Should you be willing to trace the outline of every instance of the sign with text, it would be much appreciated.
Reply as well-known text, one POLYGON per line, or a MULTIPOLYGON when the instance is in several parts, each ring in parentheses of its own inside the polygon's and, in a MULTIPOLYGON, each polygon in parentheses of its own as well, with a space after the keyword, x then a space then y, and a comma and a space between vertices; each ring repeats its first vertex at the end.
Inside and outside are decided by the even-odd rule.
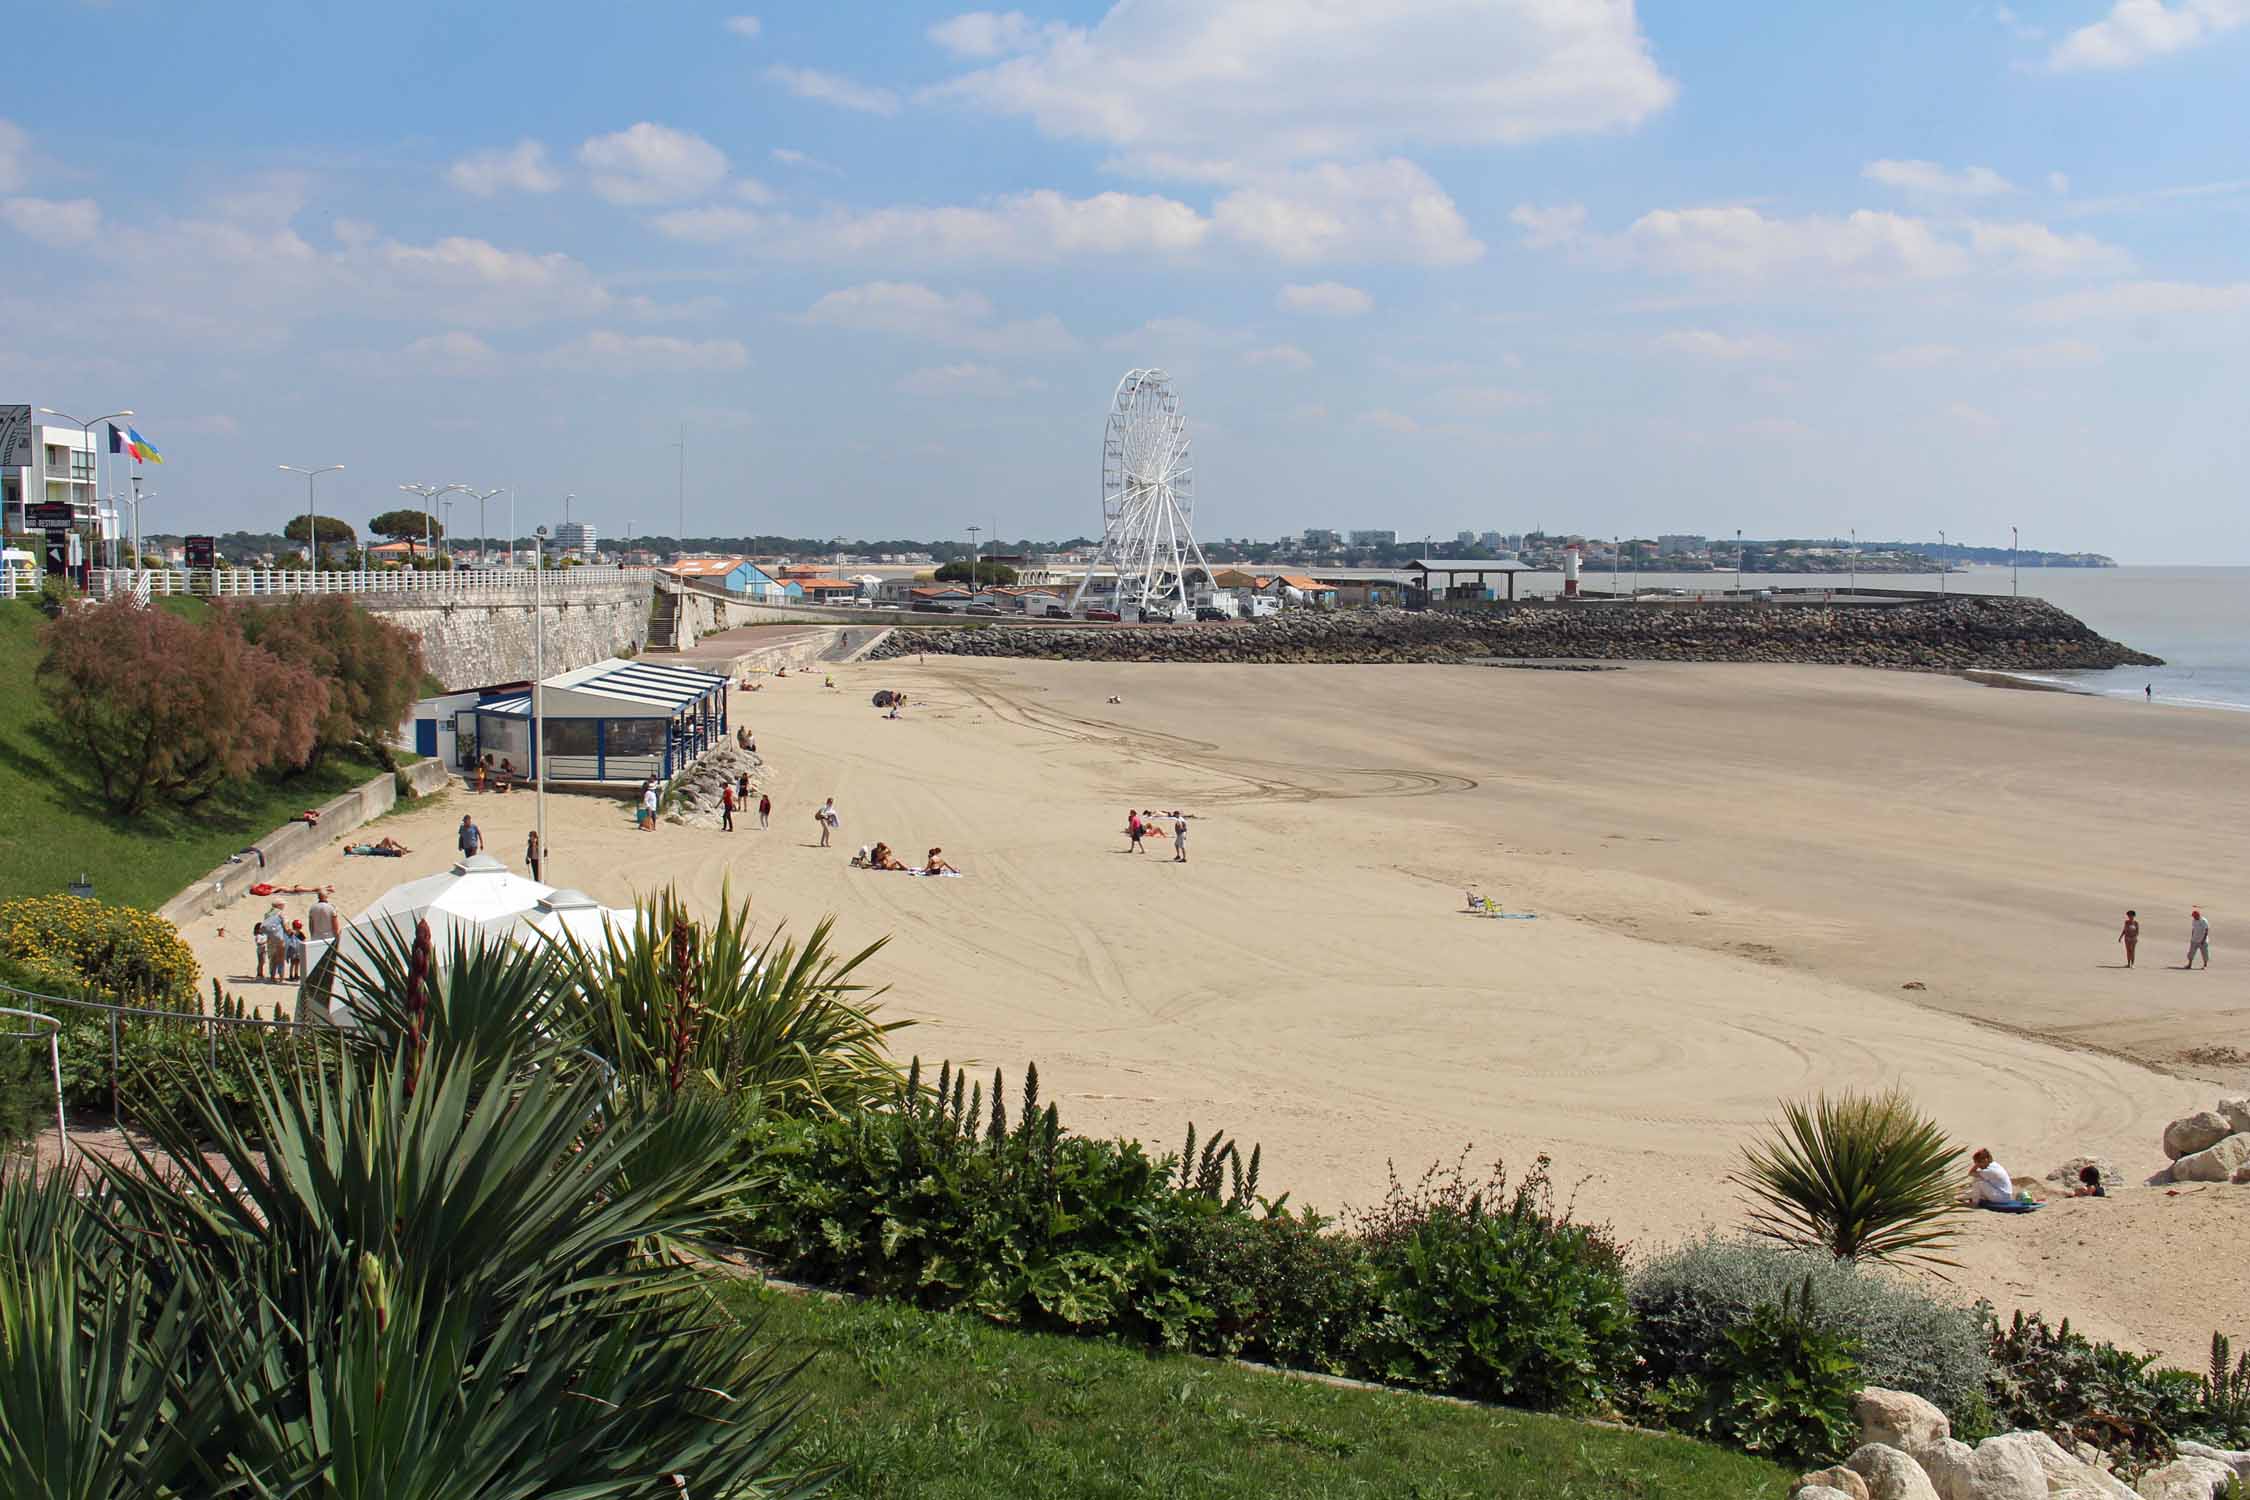
POLYGON ((26 529, 42 530, 67 529, 76 524, 76 511, 69 502, 45 501, 26 504, 24 508, 26 529))
POLYGON ((209 568, 215 566, 216 558, 215 537, 207 535, 197 536, 188 536, 183 539, 184 563, 191 568, 209 568))

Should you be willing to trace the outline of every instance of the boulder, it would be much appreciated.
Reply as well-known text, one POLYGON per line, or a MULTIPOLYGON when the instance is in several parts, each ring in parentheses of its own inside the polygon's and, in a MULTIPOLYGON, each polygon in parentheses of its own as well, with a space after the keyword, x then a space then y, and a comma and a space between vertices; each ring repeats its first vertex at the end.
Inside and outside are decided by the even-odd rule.
POLYGON ((2105 1187, 2114 1187, 2122 1182, 2113 1161, 2106 1157, 2083 1155, 2072 1157, 2045 1175, 2047 1181, 2067 1189, 2075 1189, 2080 1183, 2079 1172, 2090 1165, 2097 1170, 2105 1187))
POLYGON ((2199 1456, 2185 1456, 2142 1475, 2137 1493, 2139 1500, 2225 1500, 2236 1477, 2236 1471, 2224 1462, 2199 1456))
POLYGON ((1940 1456, 1933 1453, 1933 1472, 1943 1472, 1946 1479, 1942 1500, 2049 1500, 2048 1475, 2032 1439, 2044 1440, 2043 1435, 2018 1432, 1987 1438, 1957 1471, 1941 1464, 1940 1456))
POLYGON ((1838 1465, 1803 1475, 1792 1492, 1793 1497, 1816 1496, 1838 1493, 1848 1496, 1853 1500, 1871 1500, 1868 1483, 1860 1474, 1845 1466, 1838 1465))
POLYGON ((2237 1096, 2218 1100, 2216 1109, 2228 1121, 2232 1132, 2237 1133, 2250 1132, 2250 1097, 2237 1096))
POLYGON ((2166 1156, 2174 1160, 2207 1149, 2233 1133, 2236 1129, 2224 1115, 2212 1110, 2204 1110, 2172 1121, 2164 1130, 2162 1145, 2166 1156))
POLYGON ((1802 1488, 1793 1492, 1792 1500, 1859 1500, 1865 1495, 1863 1490, 1858 1498, 1852 1493, 1825 1485, 1815 1485, 1802 1488))
POLYGON ((1945 1414, 1925 1399, 1911 1393, 1872 1386, 1861 1390, 1854 1401, 1861 1445, 1881 1444, 1909 1453, 1950 1438, 1950 1424, 1945 1414))
POLYGON ((2245 1479, 2250 1479, 2250 1450, 2224 1450, 2189 1440, 2181 1440, 2176 1443, 2176 1454, 2181 1457, 2197 1457, 2224 1463, 2245 1479))
POLYGON ((1941 1500, 1929 1477, 1915 1459, 1896 1447, 1870 1442, 1856 1450, 1846 1461, 1846 1467, 1864 1478, 1870 1500, 1941 1500))
POLYGON ((1922 1465, 1942 1500, 1976 1500, 1976 1493, 1971 1484, 1974 1452, 1966 1443, 1947 1438, 1916 1450, 1914 1456, 1922 1465))
POLYGON ((2250 1164, 2236 1168, 2231 1180, 2235 1185, 2250 1184, 2250 1164))
POLYGON ((2210 1147, 2179 1157, 2172 1165, 2173 1180, 2179 1182, 2228 1182, 2236 1170, 2250 1162, 2250 1134, 2235 1134, 2226 1136, 2210 1147))

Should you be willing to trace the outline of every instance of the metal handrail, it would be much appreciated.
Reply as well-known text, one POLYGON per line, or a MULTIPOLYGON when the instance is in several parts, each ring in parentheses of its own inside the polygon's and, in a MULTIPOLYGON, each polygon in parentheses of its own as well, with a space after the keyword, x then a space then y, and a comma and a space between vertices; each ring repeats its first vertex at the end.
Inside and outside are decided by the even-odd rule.
MULTIPOLYGON (((0 1016, 11 1016, 45 1024, 49 1029, 46 1036, 50 1052, 50 1068, 55 1089, 58 1138, 61 1147, 67 1152, 68 1142, 59 1059, 59 1042, 61 1023, 57 1018, 36 1012, 0 1006, 0 1016)), ((40 1034, 35 1030, 0 1032, 0 1037, 28 1039, 40 1034)))

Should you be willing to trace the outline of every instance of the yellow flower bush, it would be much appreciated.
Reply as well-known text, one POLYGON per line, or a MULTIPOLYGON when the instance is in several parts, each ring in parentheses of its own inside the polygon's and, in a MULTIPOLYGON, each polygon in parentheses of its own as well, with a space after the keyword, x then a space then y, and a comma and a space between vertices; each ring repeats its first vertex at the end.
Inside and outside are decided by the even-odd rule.
POLYGON ((194 1005, 199 966, 173 924, 148 911, 67 895, 47 895, 0 903, 0 954, 35 976, 67 986, 69 991, 90 990, 99 998, 143 1005, 194 1005))

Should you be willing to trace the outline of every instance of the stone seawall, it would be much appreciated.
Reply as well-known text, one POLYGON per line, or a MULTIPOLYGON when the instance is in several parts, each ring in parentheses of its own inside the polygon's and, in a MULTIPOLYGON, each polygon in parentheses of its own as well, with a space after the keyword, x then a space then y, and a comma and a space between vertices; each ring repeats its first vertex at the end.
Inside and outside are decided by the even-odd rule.
MULTIPOLYGON (((415 634, 421 640, 428 671, 450 690, 529 679, 533 674, 533 611, 528 601, 393 599, 373 595, 360 598, 365 607, 415 634)), ((620 584, 574 590, 562 600, 549 599, 544 605, 544 666, 549 675, 588 665, 603 658, 643 649, 647 643, 653 590, 646 584, 620 584)))
POLYGON ((2159 664, 2157 659, 2100 636, 2074 617, 2041 599, 1960 597, 1890 606, 1747 604, 1664 609, 1627 605, 1547 606, 1478 612, 1395 610, 1297 611, 1260 621, 1110 628, 962 628, 895 633, 868 654, 877 660, 914 653, 1130 662, 1337 663, 1457 662, 1479 658, 1815 663, 1942 671, 1976 668, 2042 671, 2159 664))

